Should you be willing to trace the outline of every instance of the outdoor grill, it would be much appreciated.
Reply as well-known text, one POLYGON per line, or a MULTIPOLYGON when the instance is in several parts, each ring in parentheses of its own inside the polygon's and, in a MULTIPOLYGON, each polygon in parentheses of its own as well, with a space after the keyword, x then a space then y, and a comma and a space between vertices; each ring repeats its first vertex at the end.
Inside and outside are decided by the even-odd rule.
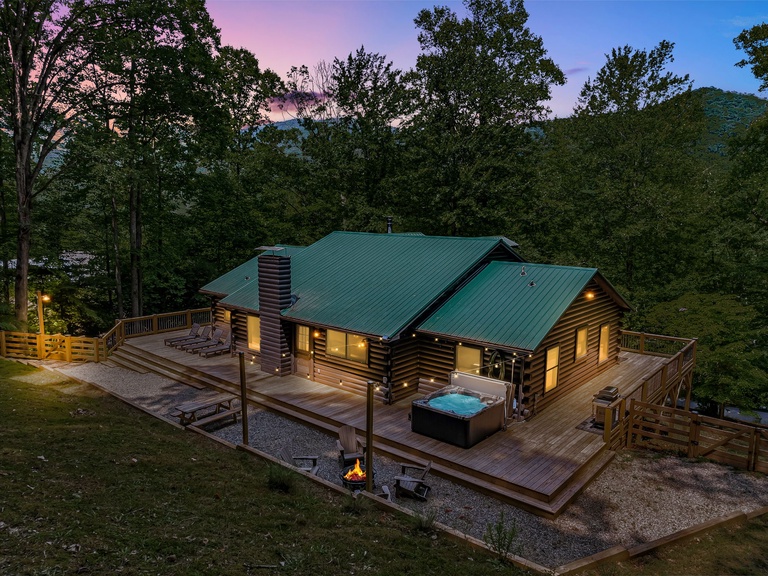
MULTIPOLYGON (((619 392, 617 387, 613 386, 609 386, 602 389, 596 394, 593 397, 593 403, 592 401, 594 424, 599 427, 604 427, 605 423, 605 412, 604 408, 608 406, 619 398, 619 392)), ((616 417, 614 414, 614 420, 616 417)))

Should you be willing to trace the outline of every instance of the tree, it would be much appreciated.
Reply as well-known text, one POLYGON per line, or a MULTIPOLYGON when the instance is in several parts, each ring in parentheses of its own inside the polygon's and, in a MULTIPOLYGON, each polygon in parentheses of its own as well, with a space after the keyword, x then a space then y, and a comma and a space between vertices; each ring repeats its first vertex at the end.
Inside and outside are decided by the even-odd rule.
POLYGON ((33 224, 32 213, 33 199, 55 178, 56 172, 47 161, 52 152, 71 134, 79 121, 81 113, 92 105, 95 87, 85 77, 86 70, 102 47, 96 40, 100 29, 114 25, 114 3, 110 0, 6 0, 0 7, 0 65, 3 75, 1 101, 5 124, 11 127, 15 153, 15 176, 18 205, 18 230, 15 287, 15 316, 23 330, 27 326, 28 276, 33 224))
POLYGON ((745 67, 749 65, 755 77, 761 81, 760 90, 768 90, 768 23, 764 22, 749 29, 745 30, 734 39, 734 43, 737 48, 746 52, 747 58, 741 60, 736 65, 740 67, 745 67))
POLYGON ((447 7, 422 10, 415 20, 421 49, 415 69, 408 75, 414 97, 414 114, 404 122, 404 137, 412 155, 407 162, 414 170, 403 174, 400 210, 409 216, 413 226, 427 232, 455 234, 477 234, 515 230, 516 215, 526 205, 533 139, 529 128, 548 113, 545 103, 550 97, 550 86, 565 82, 563 73, 546 54, 542 40, 526 27, 528 15, 521 0, 464 0, 469 16, 461 19, 447 7))
POLYGON ((568 172, 578 179, 565 184, 571 187, 573 200, 580 208, 572 230, 581 254, 591 263, 600 265, 616 283, 631 294, 635 291, 666 289, 684 274, 681 266, 692 258, 704 212, 709 205, 703 186, 696 186, 699 164, 691 152, 702 130, 704 118, 700 100, 691 96, 689 76, 676 76, 664 68, 672 61, 673 44, 663 41, 649 53, 626 46, 612 51, 595 77, 584 84, 568 128, 577 141, 573 156, 554 160, 569 163, 568 172))
POLYGON ((636 112, 645 108, 654 106, 690 89, 691 83, 687 74, 681 77, 665 70, 666 66, 674 61, 673 54, 674 43, 663 40, 649 52, 635 49, 628 45, 612 49, 610 56, 606 55, 606 62, 594 79, 588 78, 580 93, 577 106, 573 109, 576 115, 587 115, 594 116, 599 114, 636 112))

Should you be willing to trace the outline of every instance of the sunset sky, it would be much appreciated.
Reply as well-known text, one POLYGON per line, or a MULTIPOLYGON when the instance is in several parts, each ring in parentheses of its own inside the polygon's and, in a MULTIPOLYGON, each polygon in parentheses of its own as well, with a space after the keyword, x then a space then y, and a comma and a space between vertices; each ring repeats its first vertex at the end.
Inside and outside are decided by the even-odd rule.
MULTIPOLYGON (((744 29, 768 20, 768 1, 684 1, 530 0, 525 3, 529 14, 528 27, 542 38, 550 56, 567 75, 567 86, 554 89, 550 106, 556 116, 569 116, 582 84, 604 64, 606 55, 612 48, 628 44, 634 47, 649 50, 664 39, 675 43, 673 71, 679 74, 689 73, 694 82, 694 88, 710 86, 740 92, 757 93, 758 83, 749 70, 733 66, 744 56, 733 46, 733 39, 744 29)), ((386 55, 399 68, 406 70, 414 66, 419 49, 414 19, 422 8, 445 5, 464 15, 464 9, 461 1, 385 0, 208 0, 207 7, 222 35, 222 43, 246 48, 254 53, 264 68, 270 68, 284 77, 292 65, 313 65, 321 60, 332 61, 334 57, 343 58, 363 44, 368 51, 386 55)))

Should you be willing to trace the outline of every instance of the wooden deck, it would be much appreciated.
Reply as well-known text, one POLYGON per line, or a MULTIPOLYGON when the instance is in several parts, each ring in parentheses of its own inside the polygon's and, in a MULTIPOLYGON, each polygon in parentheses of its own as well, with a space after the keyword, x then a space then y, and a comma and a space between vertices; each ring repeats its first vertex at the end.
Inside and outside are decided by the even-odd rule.
MULTIPOLYGON (((374 409, 374 443, 376 451, 396 458, 421 462, 432 459, 434 472, 465 484, 543 516, 554 517, 596 476, 614 455, 606 450, 601 433, 578 428, 590 419, 592 395, 607 385, 627 388, 657 368, 665 359, 653 356, 622 352, 619 364, 523 423, 514 424, 469 449, 463 449, 411 432, 409 419, 410 400, 389 406, 377 402, 374 409)), ((361 436, 365 433, 365 399, 361 396, 295 376, 279 378, 260 371, 259 364, 246 363, 249 400, 334 433, 341 425, 348 424, 356 427, 361 436)), ((207 359, 162 345, 163 339, 174 334, 163 334, 129 339, 112 358, 117 362, 134 369, 152 370, 185 383, 237 393, 239 389, 239 360, 228 355, 207 359)))

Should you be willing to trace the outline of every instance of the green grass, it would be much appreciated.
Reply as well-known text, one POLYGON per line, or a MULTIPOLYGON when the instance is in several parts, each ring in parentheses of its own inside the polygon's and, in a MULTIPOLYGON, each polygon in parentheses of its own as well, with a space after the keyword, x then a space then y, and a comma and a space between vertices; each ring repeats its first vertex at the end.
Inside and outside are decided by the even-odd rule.
POLYGON ((269 488, 269 465, 245 453, 228 449, 204 437, 174 428, 89 387, 66 383, 38 385, 27 381, 37 370, 0 359, 0 574, 218 574, 363 574, 466 575, 511 572, 491 556, 431 532, 416 529, 407 517, 364 506, 352 506, 343 498, 297 475, 290 491, 269 488))
POLYGON ((662 548, 634 560, 600 566, 596 569, 584 572, 584 576, 634 576, 693 575, 740 575, 749 576, 768 574, 768 516, 763 516, 740 526, 720 528, 677 545, 662 548))

